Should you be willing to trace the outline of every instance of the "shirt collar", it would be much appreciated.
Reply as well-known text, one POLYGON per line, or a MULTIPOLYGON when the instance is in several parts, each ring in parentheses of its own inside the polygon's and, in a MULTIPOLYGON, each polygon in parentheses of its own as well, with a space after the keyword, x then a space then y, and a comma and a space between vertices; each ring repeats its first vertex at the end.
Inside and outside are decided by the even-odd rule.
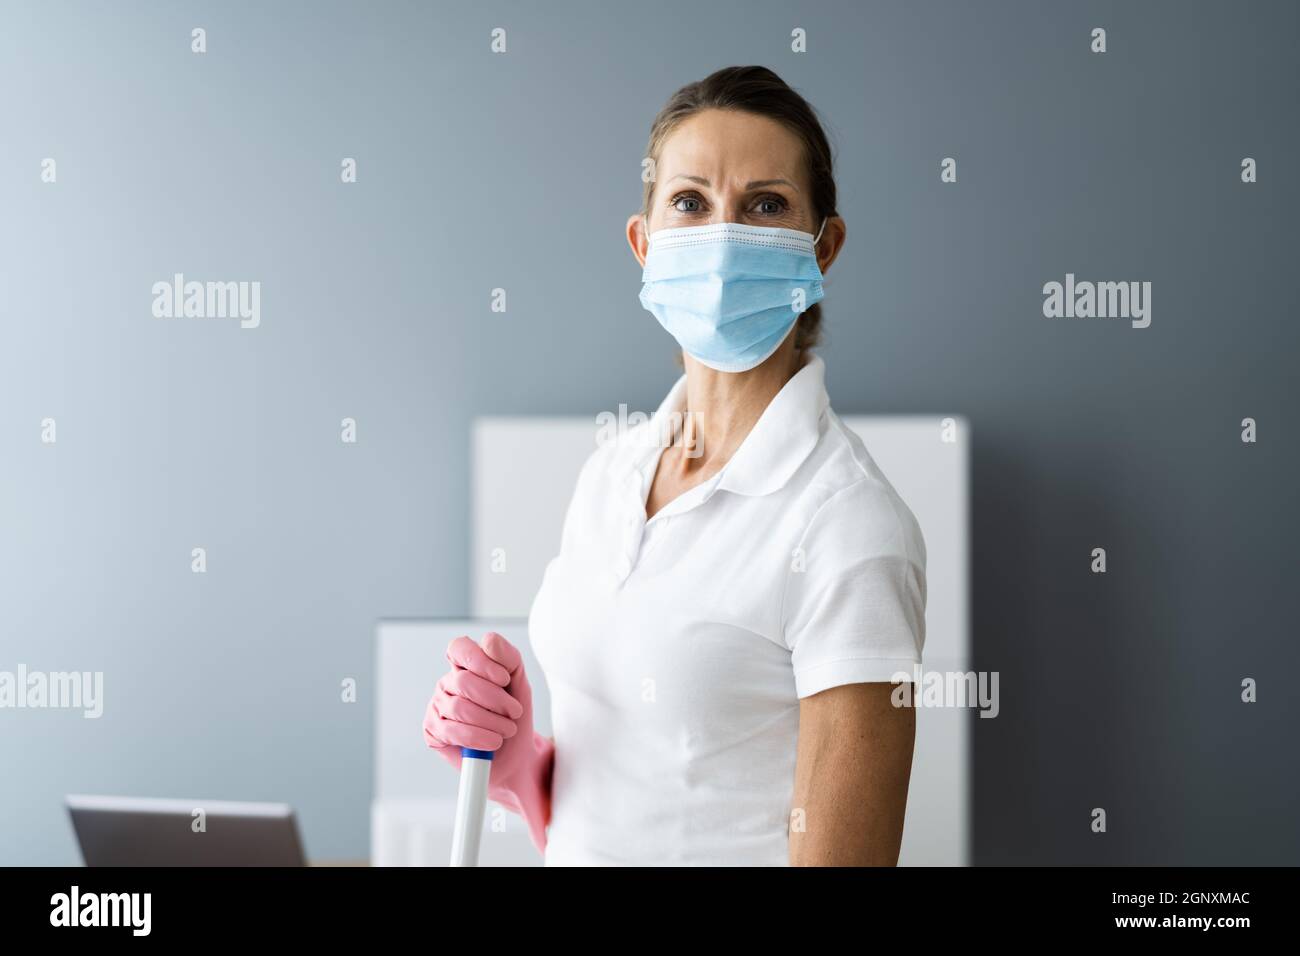
MULTIPOLYGON (((814 353, 771 401, 740 446, 717 476, 717 488, 747 495, 761 496, 777 491, 785 485, 807 458, 819 440, 821 418, 829 403, 824 384, 824 360, 814 353)), ((653 418, 659 439, 665 446, 673 440, 674 414, 685 411, 686 393, 686 377, 684 373, 674 385, 659 407, 653 418)))

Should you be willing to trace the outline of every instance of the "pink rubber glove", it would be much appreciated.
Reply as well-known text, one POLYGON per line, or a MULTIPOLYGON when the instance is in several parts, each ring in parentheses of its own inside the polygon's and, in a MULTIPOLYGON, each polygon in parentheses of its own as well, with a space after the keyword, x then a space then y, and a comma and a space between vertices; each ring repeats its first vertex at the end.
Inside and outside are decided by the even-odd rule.
POLYGON ((555 743, 534 730, 532 695, 520 651, 498 633, 488 632, 480 645, 464 635, 451 642, 445 654, 451 668, 438 682, 426 710, 422 729, 427 743, 459 771, 461 760, 460 747, 495 751, 489 776, 488 798, 523 817, 528 827, 531 840, 540 853, 545 851, 551 803, 551 778, 555 743))

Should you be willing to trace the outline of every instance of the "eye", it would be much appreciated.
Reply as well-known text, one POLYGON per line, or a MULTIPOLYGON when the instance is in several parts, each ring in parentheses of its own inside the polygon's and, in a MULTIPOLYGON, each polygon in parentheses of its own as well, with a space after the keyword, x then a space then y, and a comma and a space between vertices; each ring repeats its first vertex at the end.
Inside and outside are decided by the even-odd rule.
POLYGON ((669 204, 677 211, 683 213, 693 213, 701 211, 702 207, 702 203, 698 195, 691 193, 680 193, 673 197, 669 204))
POLYGON ((762 197, 757 201, 755 209, 762 215, 767 216, 779 215, 786 211, 788 206, 784 198, 775 194, 762 197))

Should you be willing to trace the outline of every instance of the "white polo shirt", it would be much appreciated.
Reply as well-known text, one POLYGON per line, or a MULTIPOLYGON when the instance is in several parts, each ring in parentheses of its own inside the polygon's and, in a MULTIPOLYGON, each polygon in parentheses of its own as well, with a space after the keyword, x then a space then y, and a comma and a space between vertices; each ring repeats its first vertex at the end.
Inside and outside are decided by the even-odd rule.
POLYGON ((773 400, 721 472, 668 504, 646 522, 644 503, 676 411, 685 409, 685 375, 675 384, 652 420, 599 447, 584 464, 565 517, 560 552, 549 564, 530 613, 530 639, 549 688, 556 751, 546 865, 787 865, 800 699, 845 683, 884 681, 921 663, 926 595, 924 540, 913 516, 857 438, 830 409, 823 382, 824 362, 814 355, 773 400))

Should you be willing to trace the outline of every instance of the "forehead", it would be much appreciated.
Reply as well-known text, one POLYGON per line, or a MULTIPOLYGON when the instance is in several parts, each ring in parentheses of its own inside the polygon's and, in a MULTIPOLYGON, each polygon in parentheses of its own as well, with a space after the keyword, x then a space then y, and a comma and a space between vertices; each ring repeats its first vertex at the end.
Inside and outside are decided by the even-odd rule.
POLYGON ((743 181, 783 177, 803 185, 805 174, 802 143, 795 133, 779 122, 768 117, 739 111, 710 109, 694 115, 681 122, 664 141, 657 164, 659 178, 664 179, 681 174, 705 177, 716 186, 725 178, 743 181))

